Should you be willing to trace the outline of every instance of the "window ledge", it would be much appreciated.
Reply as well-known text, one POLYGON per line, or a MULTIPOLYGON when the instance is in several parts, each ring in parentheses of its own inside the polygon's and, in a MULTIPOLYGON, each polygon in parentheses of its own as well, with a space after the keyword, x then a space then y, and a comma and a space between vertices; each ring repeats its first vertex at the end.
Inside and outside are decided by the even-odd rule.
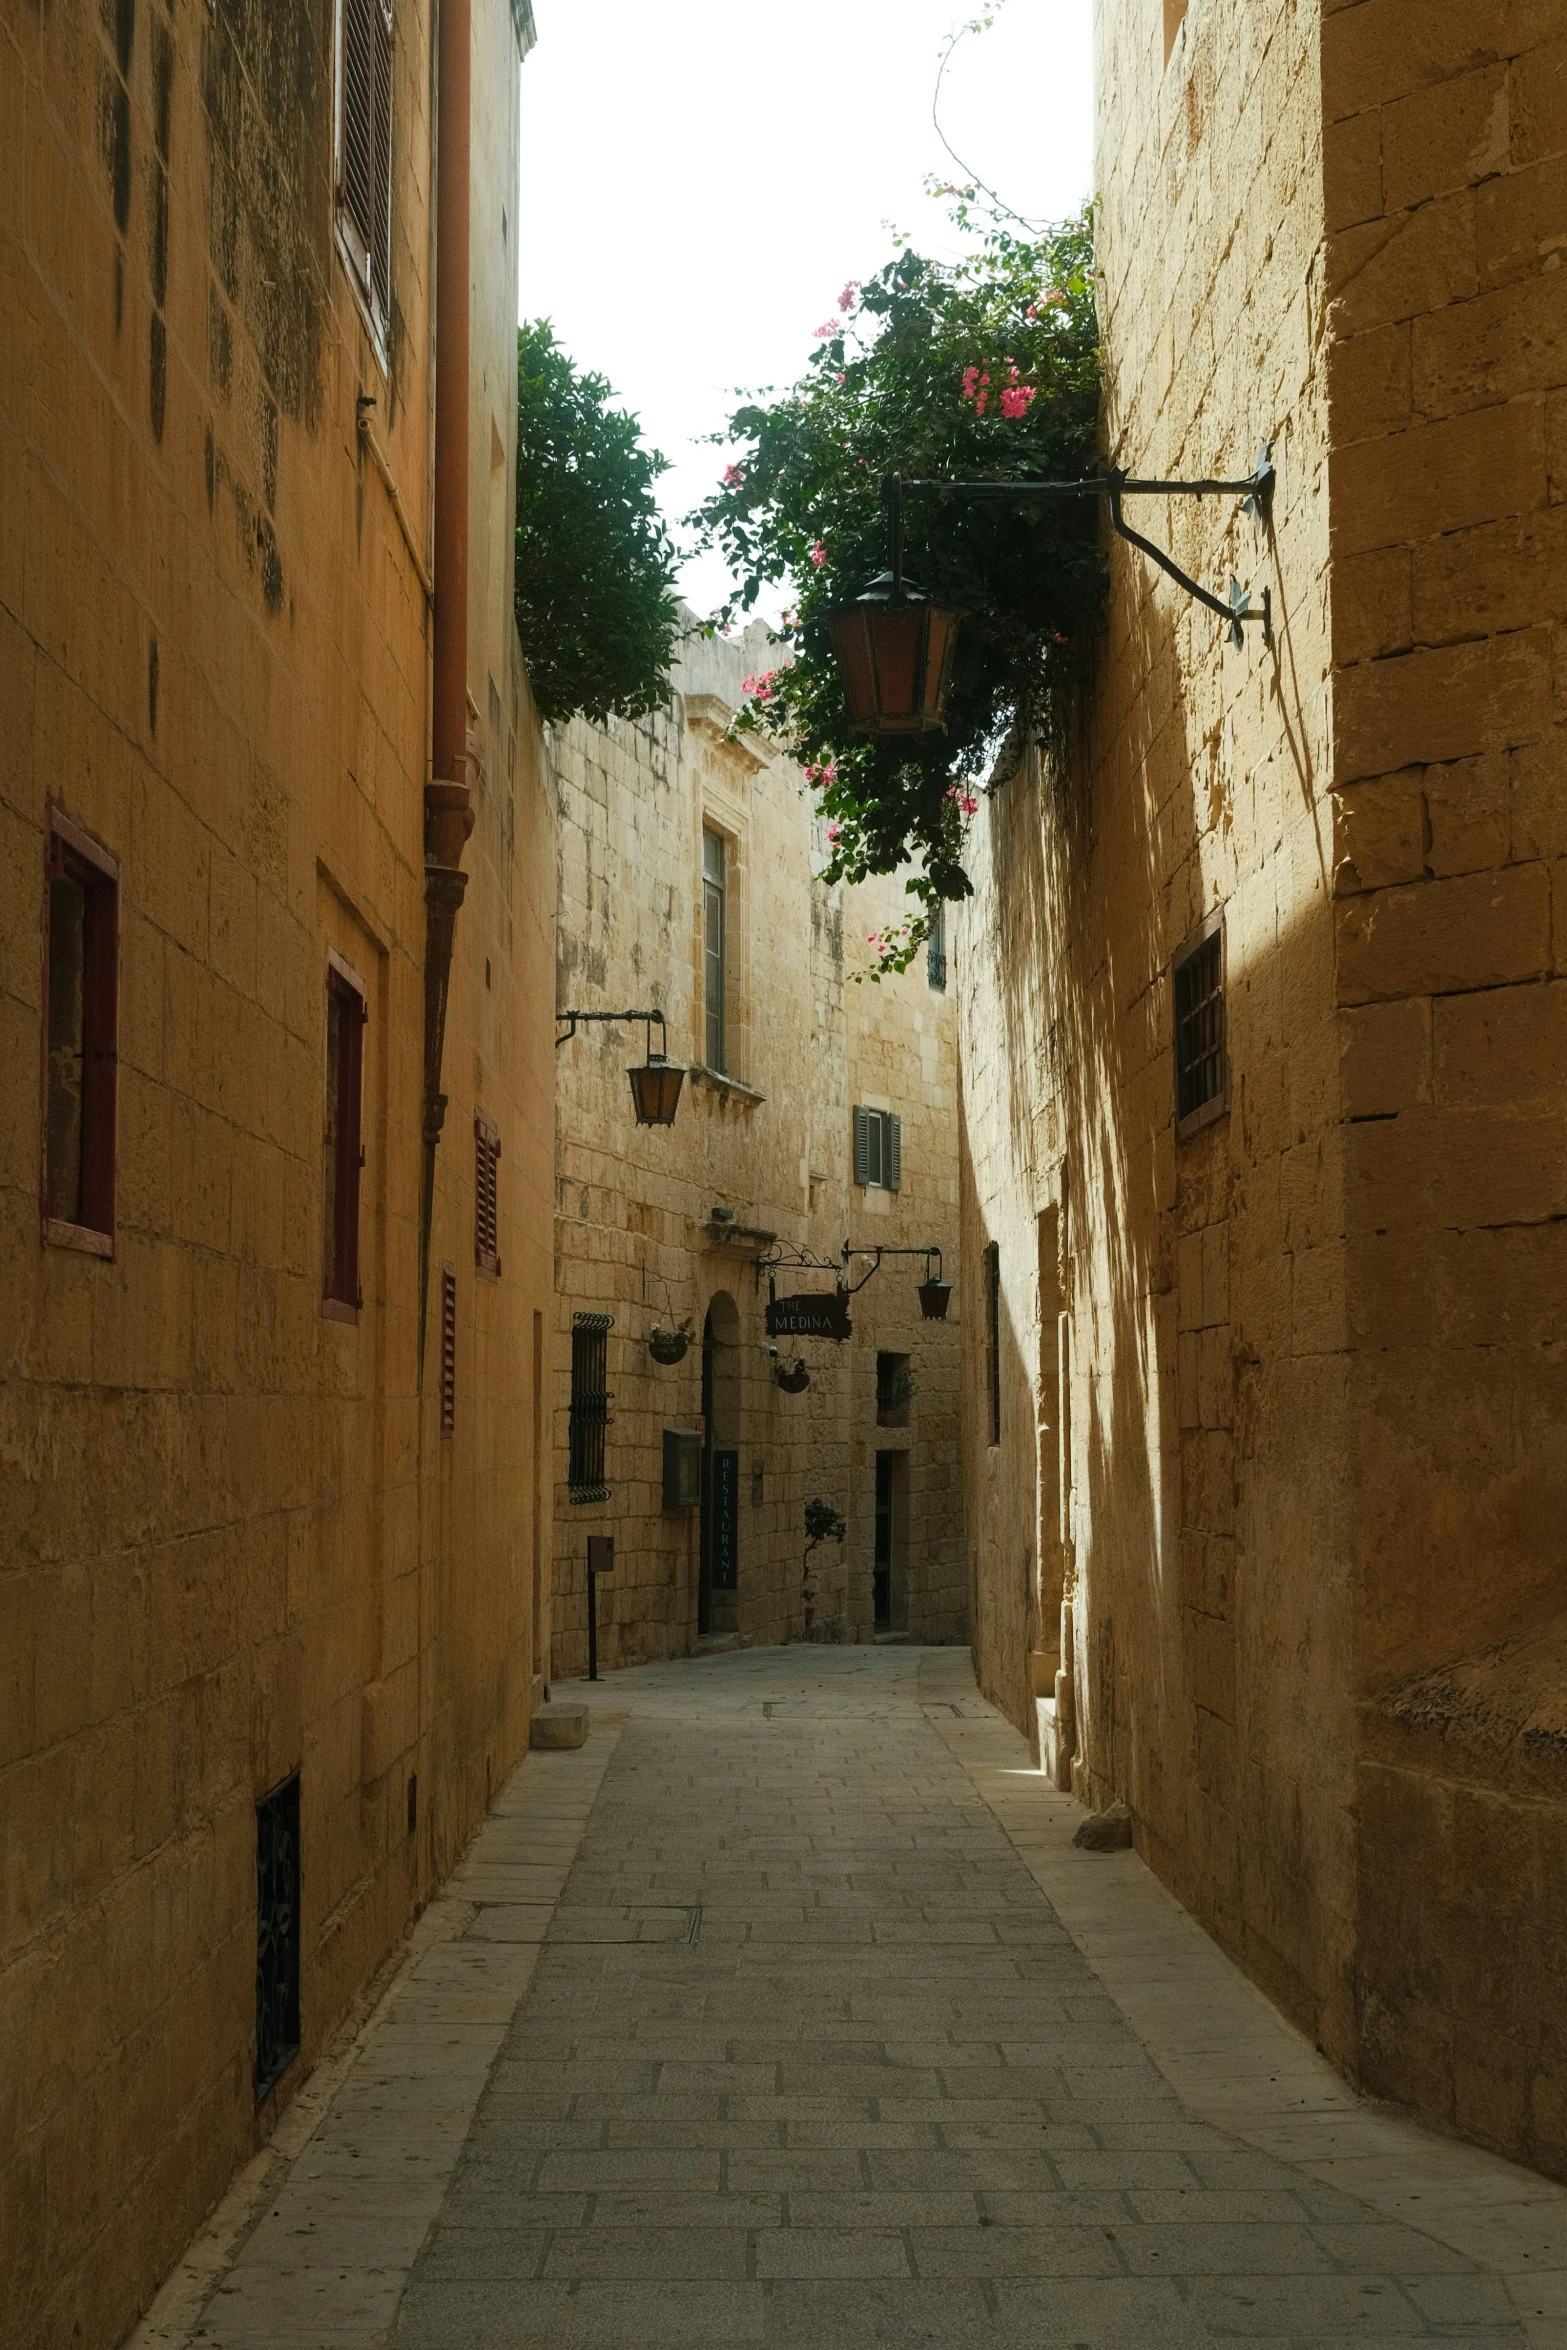
POLYGON ((687 1073, 693 1082, 711 1086, 722 1095, 732 1095, 755 1104, 762 1104, 768 1097, 757 1089, 731 1076, 712 1070, 701 1064, 693 1064, 688 1067, 687 1073))
POLYGON ((106 1259, 112 1259, 114 1254, 114 1235, 56 1218, 45 1216, 42 1223, 42 1236, 45 1244, 72 1249, 106 1259))
POLYGON ((357 1325, 360 1318, 360 1308, 342 1299, 327 1297, 321 1301, 321 1318, 344 1324, 357 1325))

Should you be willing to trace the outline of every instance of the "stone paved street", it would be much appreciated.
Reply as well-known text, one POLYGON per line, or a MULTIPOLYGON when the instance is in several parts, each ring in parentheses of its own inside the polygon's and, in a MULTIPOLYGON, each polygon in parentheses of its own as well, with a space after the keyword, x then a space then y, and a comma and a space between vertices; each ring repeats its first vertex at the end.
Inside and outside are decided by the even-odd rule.
POLYGON ((1567 2350, 1567 2193, 1356 2099, 1217 1954, 1131 1855, 1088 1857, 1069 1848, 1079 1812, 1029 1772, 1022 1742, 976 1697, 964 1652, 853 1648, 755 1651, 627 1673, 597 1687, 594 1737, 581 1755, 530 1757, 430 1919, 377 2017, 337 2059, 166 2290, 139 2339, 223 2350, 393 2342, 402 2350, 788 2343, 821 2350, 1027 2342, 1038 2346, 1465 2343, 1479 2350, 1567 2350))

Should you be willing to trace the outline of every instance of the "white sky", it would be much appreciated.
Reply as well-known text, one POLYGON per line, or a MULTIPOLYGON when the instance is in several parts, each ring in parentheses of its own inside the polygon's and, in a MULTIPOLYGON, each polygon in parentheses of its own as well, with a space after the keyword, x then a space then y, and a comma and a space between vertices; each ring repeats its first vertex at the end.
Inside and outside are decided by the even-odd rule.
MULTIPOLYGON (((965 0, 534 0, 539 42, 523 68, 519 316, 548 316, 574 360, 605 375, 674 467, 661 484, 666 513, 676 520, 709 491, 725 460, 699 438, 723 425, 735 391, 795 380, 846 278, 868 276, 891 256, 888 220, 928 251, 951 250, 944 209, 923 195, 923 176, 959 177, 930 128, 931 96, 943 38, 979 6, 965 0)), ((1061 218, 1091 193, 1090 0, 1006 0, 992 29, 960 44, 942 90, 942 127, 964 161, 1023 214, 1061 218)), ((687 566, 681 589, 698 610, 711 610, 728 587, 725 569, 712 556, 687 566)))

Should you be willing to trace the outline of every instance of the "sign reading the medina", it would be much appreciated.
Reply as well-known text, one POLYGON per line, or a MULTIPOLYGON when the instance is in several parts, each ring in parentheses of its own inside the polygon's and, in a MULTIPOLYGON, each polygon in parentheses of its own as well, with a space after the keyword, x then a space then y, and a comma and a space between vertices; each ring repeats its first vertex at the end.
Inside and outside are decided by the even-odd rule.
POLYGON ((840 1341, 848 1339, 853 1328, 848 1315, 847 1293, 833 1291, 800 1294, 771 1301, 766 1308, 766 1327, 769 1337, 820 1337, 840 1341))

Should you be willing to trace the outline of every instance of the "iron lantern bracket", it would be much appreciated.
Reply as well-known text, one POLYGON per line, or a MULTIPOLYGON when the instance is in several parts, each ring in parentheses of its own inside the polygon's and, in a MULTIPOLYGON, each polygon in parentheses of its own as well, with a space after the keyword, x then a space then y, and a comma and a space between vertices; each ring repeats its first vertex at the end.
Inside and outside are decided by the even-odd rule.
MULTIPOLYGON (((821 1256, 793 1242, 781 1241, 766 1253, 753 1260, 753 1268, 758 1292, 764 1275, 773 1276, 780 1269, 796 1270, 839 1271, 839 1259, 821 1256)), ((775 1295, 775 1284, 770 1279, 770 1292, 775 1295)))
POLYGON ((574 1010, 558 1010, 555 1016, 557 1021, 569 1023, 565 1031, 555 1039, 556 1048, 571 1040, 580 1024, 612 1024, 640 1021, 646 1024, 646 1052, 649 1063, 653 1058, 651 1043, 651 1024, 657 1021, 661 1031, 660 1059, 667 1060, 667 1032, 665 1016, 661 1009, 653 1008, 648 1010, 636 1009, 614 1012, 574 1010))
POLYGON ((942 1280, 942 1252, 937 1246, 891 1247, 854 1247, 846 1240, 842 1249, 842 1262, 846 1272, 839 1286, 852 1296, 863 1288, 880 1268, 883 1259, 887 1257, 920 1257, 925 1260, 926 1282, 942 1280), (871 1262, 858 1281, 850 1281, 847 1276, 849 1266, 854 1258, 869 1258, 871 1262), (931 1259, 935 1260, 936 1272, 931 1275, 931 1259))
POLYGON ((1182 589, 1227 622, 1232 645, 1241 646, 1245 622, 1259 622, 1265 644, 1272 644, 1270 589, 1262 588, 1260 609, 1253 609, 1251 592, 1232 576, 1227 597, 1216 595, 1185 573, 1167 553, 1125 521, 1122 500, 1132 496, 1237 496, 1259 526, 1267 521, 1276 479, 1270 444, 1264 442, 1252 475, 1241 480, 1216 479, 1170 480, 1132 477, 1121 467, 1110 467, 1104 474, 1076 482, 904 480, 898 475, 889 476, 883 492, 891 517, 895 577, 901 585, 902 500, 905 490, 937 493, 940 497, 1004 503, 1056 497, 1102 497, 1108 502, 1112 527, 1121 537, 1147 555, 1182 589))

